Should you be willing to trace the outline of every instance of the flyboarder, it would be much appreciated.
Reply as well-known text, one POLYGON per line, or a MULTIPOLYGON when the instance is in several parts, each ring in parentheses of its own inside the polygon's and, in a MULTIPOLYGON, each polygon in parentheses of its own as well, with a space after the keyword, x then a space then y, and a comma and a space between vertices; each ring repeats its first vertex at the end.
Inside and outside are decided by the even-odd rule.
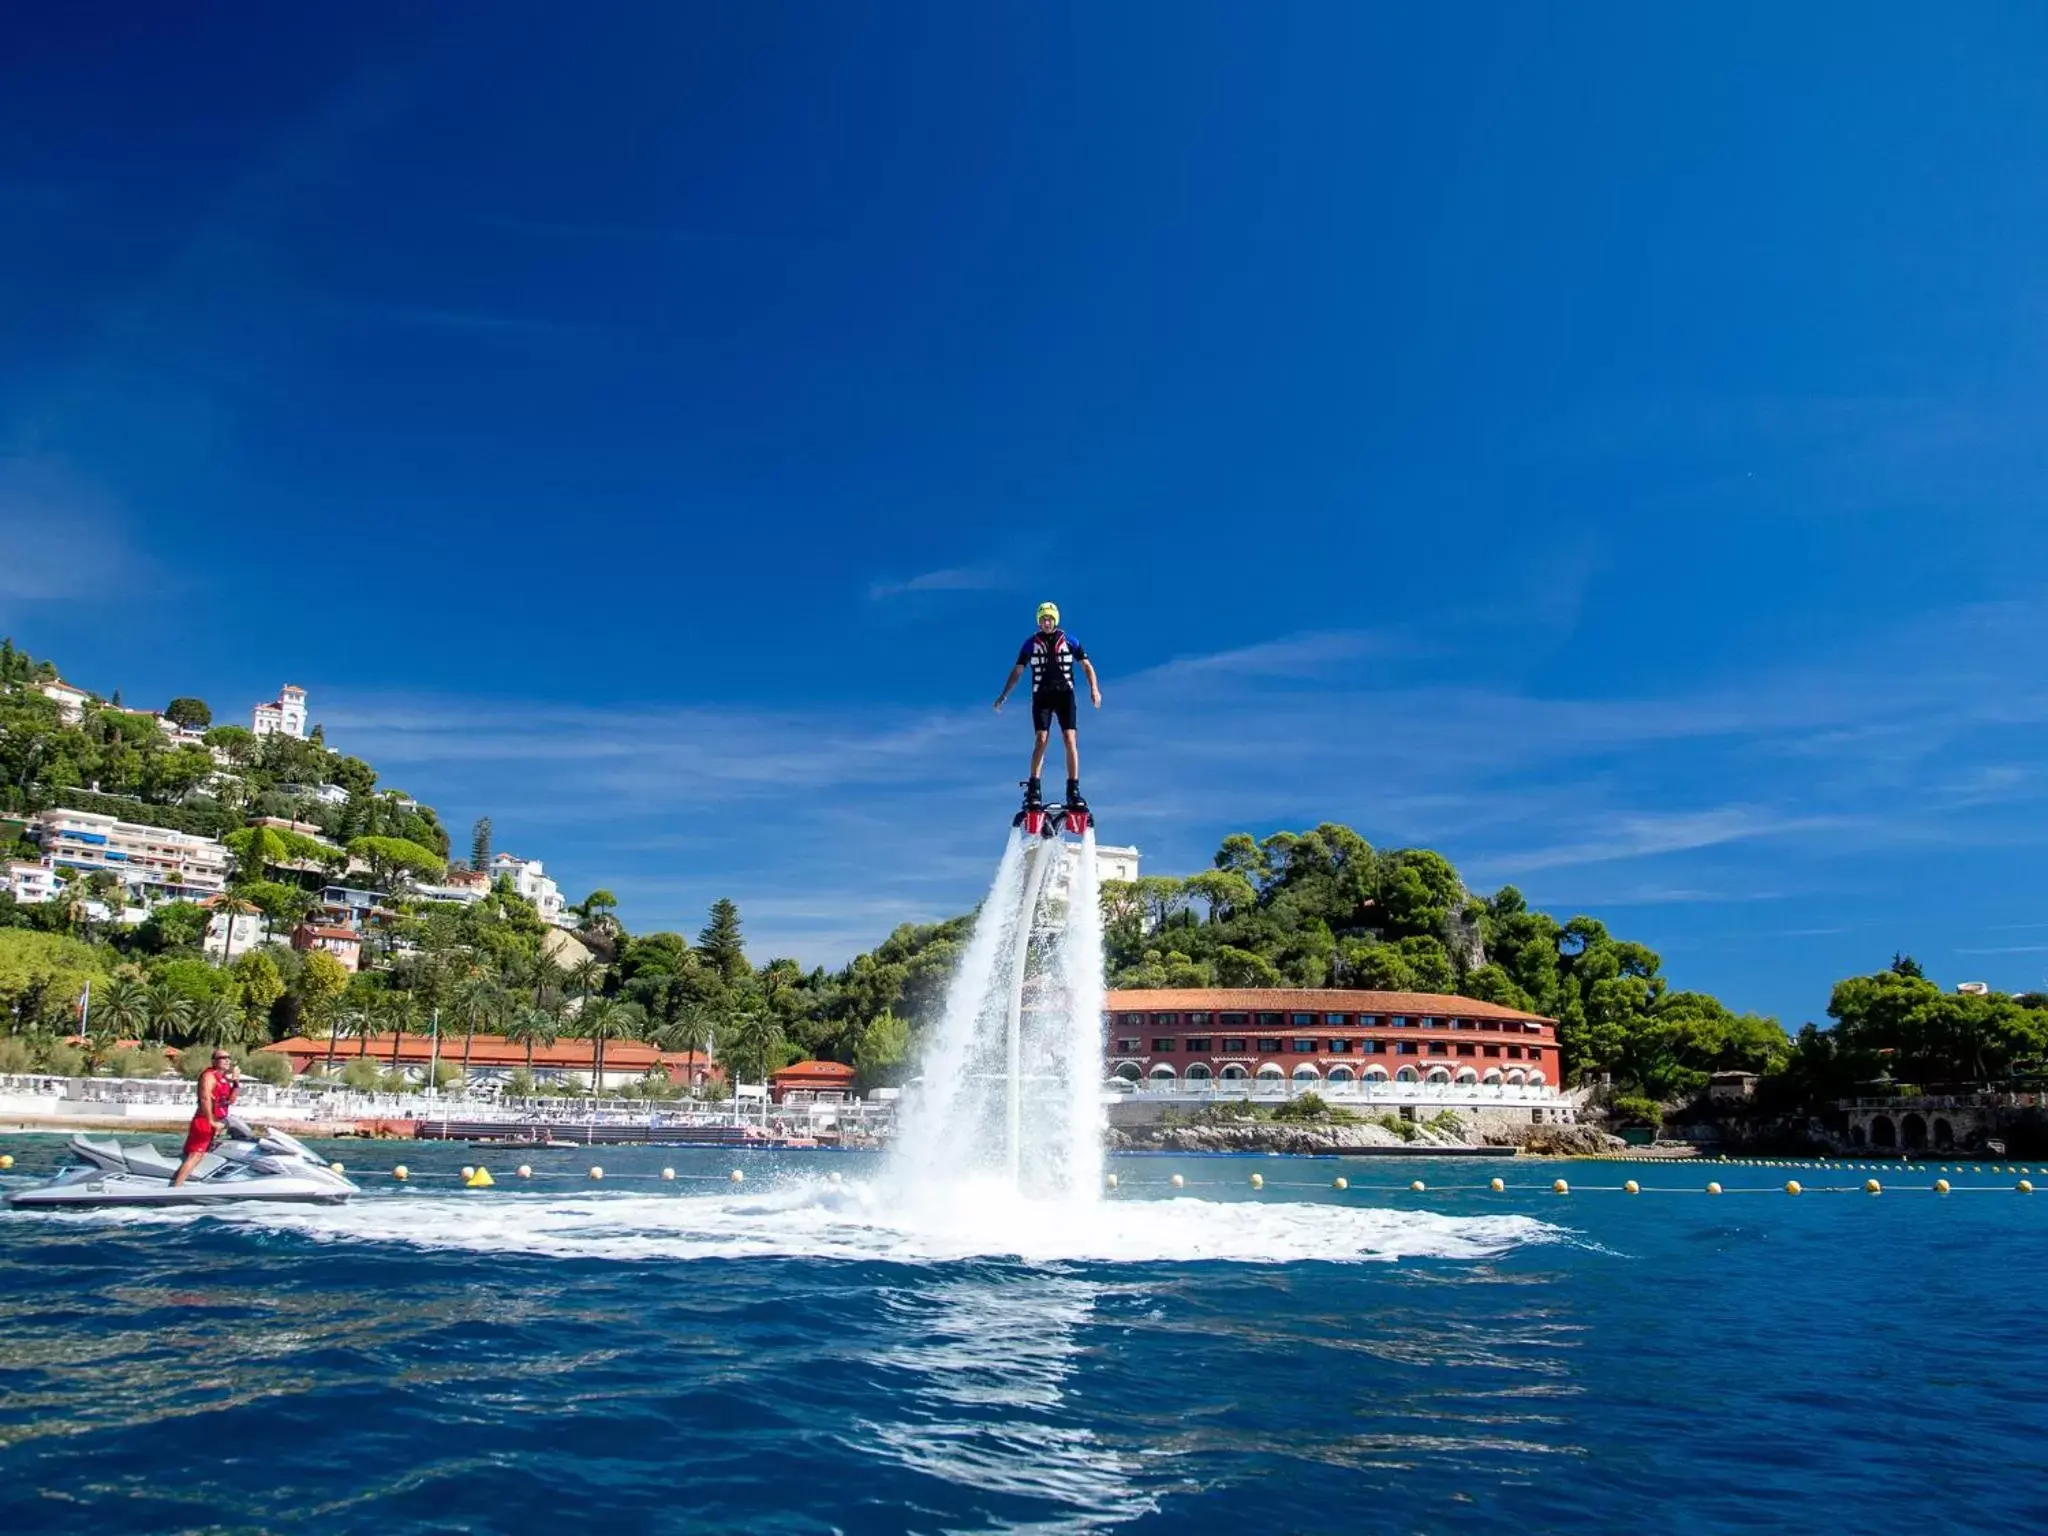
POLYGON ((1063 735, 1067 773, 1064 818, 1071 831, 1085 831, 1090 811, 1080 792, 1074 671, 1077 662, 1087 679, 1093 706, 1100 709, 1102 700, 1099 681, 1083 647, 1061 629, 1059 608, 1049 600, 1037 606, 1037 631, 1025 641, 993 707, 999 712, 1027 665, 1032 673, 1032 708, 1035 739, 1021 817, 1036 832, 1044 807, 1041 790, 1041 774, 1053 719, 1058 719, 1063 735))

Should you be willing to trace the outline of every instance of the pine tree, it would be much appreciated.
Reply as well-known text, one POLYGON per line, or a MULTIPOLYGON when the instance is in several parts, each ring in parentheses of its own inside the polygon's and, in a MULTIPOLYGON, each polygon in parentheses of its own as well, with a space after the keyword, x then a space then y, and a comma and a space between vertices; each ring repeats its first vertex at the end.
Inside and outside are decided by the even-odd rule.
POLYGON ((737 980, 746 975, 749 969, 744 951, 739 910, 734 902, 726 898, 721 898, 710 907, 709 919, 700 934, 697 945, 699 952, 729 980, 737 980))
POLYGON ((489 872, 491 856, 492 822, 487 815, 477 819, 473 826, 471 868, 477 872, 489 872))

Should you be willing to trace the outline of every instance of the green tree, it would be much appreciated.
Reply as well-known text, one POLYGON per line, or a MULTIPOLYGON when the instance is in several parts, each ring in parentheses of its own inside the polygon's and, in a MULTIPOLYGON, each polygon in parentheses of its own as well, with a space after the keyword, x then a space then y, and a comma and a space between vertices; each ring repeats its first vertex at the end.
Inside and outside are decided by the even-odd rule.
POLYGON ((492 823, 490 817, 479 817, 472 826, 471 869, 479 874, 489 874, 492 852, 492 823))
POLYGON ((110 1039, 124 1037, 142 1038, 149 1024, 149 994, 145 984, 131 977, 115 976, 95 989, 92 1007, 93 1020, 96 1026, 105 1030, 110 1039))
POLYGON ((232 972, 249 1030, 249 1039, 267 1038, 271 1007, 285 994, 286 987, 276 962, 267 953, 256 951, 245 954, 235 964, 232 972))
POLYGON ((201 934, 207 933, 207 910, 195 901, 166 901, 162 907, 154 907, 134 932, 143 947, 158 952, 175 948, 196 948, 201 934))
POLYGON ((212 713, 208 705, 201 699, 182 696, 171 700, 164 710, 164 716, 175 724, 188 729, 203 731, 212 724, 212 713))
POLYGON ((696 950, 729 984, 746 978, 751 973, 744 950, 738 906, 729 899, 721 898, 712 904, 707 922, 697 941, 696 950))
POLYGON ((602 1092, 604 1080, 604 1051, 607 1040, 630 1040, 639 1038, 645 1026, 645 1015, 638 1005, 607 998, 600 998, 590 1002, 579 1011, 576 1022, 577 1032, 594 1043, 593 1083, 597 1092, 602 1092))
POLYGON ((228 1047, 243 1043, 245 1036, 243 1012, 224 996, 214 996, 200 1003, 193 1009, 189 1029, 189 1037, 193 1043, 209 1047, 228 1047))
POLYGON ((910 1060, 911 1036, 908 1022, 885 1010, 871 1019, 862 1032, 853 1063, 864 1087, 886 1086, 900 1082, 910 1060))
POLYGON ((526 1047, 525 1070, 530 1085, 536 1045, 553 1045, 557 1037, 558 1025, 554 1017, 540 1007, 530 1007, 517 1011, 506 1024, 505 1037, 509 1043, 526 1047))
POLYGON ((400 874, 427 881, 440 880, 445 870, 445 863, 433 850, 402 838, 383 836, 358 836, 347 845, 349 855, 368 864, 380 889, 389 890, 400 874))
POLYGON ((786 1041, 782 1029, 764 1010, 748 1010, 729 1016, 717 1031, 715 1043, 719 1064, 725 1069, 729 1083, 766 1082, 786 1041))
POLYGON ((474 1036, 480 1030, 489 1031, 491 1026, 503 1017, 509 1001, 495 980, 481 972, 473 972, 456 991, 454 1002, 455 1017, 464 1026, 461 1071, 466 1078, 469 1071, 474 1036))

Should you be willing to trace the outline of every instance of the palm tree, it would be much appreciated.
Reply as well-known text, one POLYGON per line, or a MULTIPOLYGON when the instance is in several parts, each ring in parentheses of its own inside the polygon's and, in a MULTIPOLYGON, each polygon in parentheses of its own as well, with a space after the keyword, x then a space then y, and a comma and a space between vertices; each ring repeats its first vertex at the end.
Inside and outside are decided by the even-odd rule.
POLYGON ((531 990, 533 1004, 537 1007, 544 1006, 548 993, 559 993, 564 989, 568 973, 552 956, 543 951, 534 955, 521 969, 519 985, 531 990))
POLYGON ((382 1011, 394 1034, 393 1051, 391 1065, 394 1072, 398 1069, 401 1043, 406 1034, 417 1032, 419 1013, 417 1004, 410 992, 389 993, 384 1000, 382 1011))
POLYGON ((215 1047, 226 1047, 241 1043, 244 1030, 243 1016, 239 1008, 225 997, 217 996, 205 999, 193 1010, 190 1026, 191 1037, 194 1043, 215 1047))
POLYGON ((645 1028, 645 1014, 637 1004, 600 998, 580 1010, 577 1023, 578 1030, 594 1043, 593 1093, 601 1093, 604 1079, 604 1044, 607 1039, 631 1040, 645 1028))
MULTIPOLYGON (((337 1012, 336 1029, 338 1033, 355 1039, 359 1042, 358 1057, 367 1057, 369 1039, 380 1030, 380 1020, 377 1013, 369 1006, 358 1003, 337 1012)), ((333 1058, 333 1042, 331 1038, 328 1066, 331 1070, 333 1058)))
POLYGON ((213 910, 224 917, 224 940, 221 964, 225 969, 232 958, 232 947, 236 917, 253 913, 258 909, 246 898, 229 890, 214 899, 213 910))
MULTIPOLYGON (((678 1006, 672 1017, 656 1026, 649 1035, 651 1043, 664 1052, 684 1053, 689 1058, 704 1049, 709 1037, 710 1020, 707 1011, 699 1004, 692 1002, 678 1006)), ((685 1076, 693 1063, 686 1061, 685 1076)))
POLYGON ((566 979, 569 990, 579 1000, 584 999, 596 992, 601 991, 606 973, 606 967, 593 957, 586 957, 568 970, 566 979))
POLYGON ((103 984, 93 1002, 92 1021, 104 1026, 112 1038, 128 1035, 140 1037, 150 1020, 151 994, 141 981, 125 977, 117 977, 103 984))
POLYGON ((146 990, 145 1017, 153 1037, 164 1043, 182 1043, 191 1024, 193 1011, 191 1002, 167 984, 157 983, 146 990))
POLYGON ((505 1037, 509 1043, 525 1045, 526 1051, 526 1069, 530 1077, 532 1072, 535 1046, 540 1044, 553 1045, 559 1029, 556 1021, 546 1010, 536 1007, 522 1010, 507 1023, 505 1037))
POLYGON ((494 980, 480 972, 472 972, 457 991, 454 1005, 458 1016, 464 1024, 462 1071, 466 1079, 469 1071, 473 1038, 479 1027, 488 1025, 502 1015, 508 1000, 494 980))
POLYGON ((729 1080, 736 1085, 742 1080, 765 1081, 773 1058, 779 1053, 785 1042, 785 1035, 780 1025, 767 1013, 757 1010, 749 1010, 734 1015, 727 1020, 719 1036, 721 1064, 727 1068, 729 1080))

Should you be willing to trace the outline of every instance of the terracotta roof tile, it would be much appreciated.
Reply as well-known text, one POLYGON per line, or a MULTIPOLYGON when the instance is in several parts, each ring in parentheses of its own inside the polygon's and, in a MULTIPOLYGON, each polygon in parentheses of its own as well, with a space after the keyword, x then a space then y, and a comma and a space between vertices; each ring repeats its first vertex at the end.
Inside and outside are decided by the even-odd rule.
POLYGON ((1532 1010, 1515 1009, 1455 995, 1389 991, 1321 989, 1182 989, 1112 989, 1107 995, 1107 1008, 1112 1012, 1168 1011, 1333 1012, 1461 1017, 1483 1019, 1554 1021, 1532 1010))

